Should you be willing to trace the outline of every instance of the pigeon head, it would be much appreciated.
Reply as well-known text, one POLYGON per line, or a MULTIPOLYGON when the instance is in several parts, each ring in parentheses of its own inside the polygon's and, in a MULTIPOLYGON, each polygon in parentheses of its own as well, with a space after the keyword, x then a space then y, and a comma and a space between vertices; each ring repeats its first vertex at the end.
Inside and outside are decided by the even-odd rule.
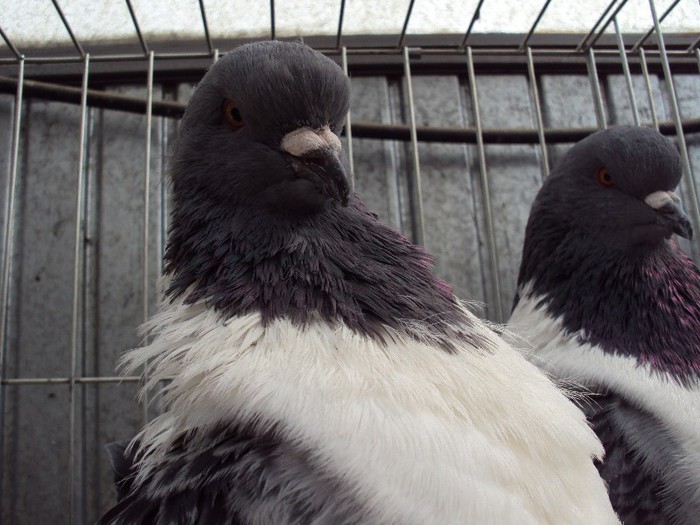
POLYGON ((686 238, 693 237, 690 222, 681 207, 679 198, 673 191, 681 179, 681 161, 675 143, 652 129, 627 126, 621 126, 592 134, 572 147, 545 183, 537 199, 537 206, 546 208, 571 231, 582 237, 589 237, 611 249, 627 249, 645 245, 657 245, 675 233, 686 238))
POLYGON ((181 123, 171 171, 176 199, 198 198, 217 204, 241 208, 263 208, 274 214, 301 215, 317 213, 332 203, 345 207, 348 202, 349 186, 339 137, 349 105, 349 79, 332 60, 303 44, 272 41, 244 45, 226 54, 210 68, 194 92, 181 123))

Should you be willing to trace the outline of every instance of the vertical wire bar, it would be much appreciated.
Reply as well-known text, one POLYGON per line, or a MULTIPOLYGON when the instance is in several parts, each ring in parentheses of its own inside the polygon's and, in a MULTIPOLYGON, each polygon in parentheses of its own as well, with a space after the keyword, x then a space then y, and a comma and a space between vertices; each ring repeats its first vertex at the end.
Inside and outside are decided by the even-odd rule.
POLYGON ((201 16, 205 33, 205 36, 209 53, 212 54, 214 49, 212 40, 211 35, 209 31, 204 4, 204 0, 199 0, 201 16))
POLYGON ((270 7, 271 29, 271 40, 275 40, 275 9, 274 0, 270 0, 270 7))
POLYGON ((5 42, 8 47, 19 61, 20 60, 24 57, 23 56, 14 45, 6 34, 2 29, 0 26, 0 35, 5 42))
MULTIPOLYGON (((340 47, 342 36, 342 32, 344 17, 346 0, 341 0, 339 16, 339 20, 336 41, 336 48, 340 47)), ((347 75, 347 70, 346 73, 347 75)))
POLYGON ((220 53, 218 48, 215 48, 213 54, 213 63, 215 63, 219 60, 220 56, 220 53))
POLYGON ((625 77, 635 125, 640 127, 640 122, 634 88, 627 58, 624 44, 617 19, 615 16, 614 21, 614 26, 616 34, 618 48, 620 53, 620 59, 625 77))
POLYGON ((544 4, 526 36, 523 40, 518 48, 519 52, 523 52, 525 49, 536 28, 544 15, 552 0, 547 0, 544 4))
MULTIPOLYGON (((153 86, 154 52, 150 51, 148 57, 147 99, 146 116, 145 161, 144 192, 143 239, 143 258, 142 265, 143 271, 142 290, 143 294, 142 313, 143 322, 147 322, 149 315, 149 235, 150 172, 151 150, 152 107, 153 99, 153 86)), ((148 423, 148 409, 149 403, 148 396, 148 392, 144 390, 143 395, 143 407, 144 423, 148 423)), ((147 365, 144 365, 144 383, 147 383, 147 365)))
POLYGON ((695 51, 696 59, 698 63, 698 68, 700 72, 700 49, 695 49, 695 51))
MULTIPOLYGON (((690 203, 690 210, 694 223, 694 228, 700 229, 700 212, 697 192, 688 153, 682 125, 679 107, 664 41, 656 11, 654 0, 649 0, 650 9, 658 41, 658 45, 667 89, 669 93, 671 105, 672 114, 684 167, 684 174, 685 184, 690 203)), ((694 246, 697 247, 697 241, 694 246)))
POLYGON ((484 0, 479 0, 471 19, 468 28, 462 41, 460 47, 463 48, 465 47, 473 28, 473 27, 480 16, 480 11, 484 0))
POLYGON ((527 47, 527 58, 529 79, 532 92, 532 97, 535 108, 538 134, 543 162, 543 178, 546 178, 549 174, 550 170, 544 131, 543 117, 540 103, 532 51, 531 47, 527 47))
MULTIPOLYGON (((355 183, 352 136, 352 129, 351 112, 349 108, 346 117, 345 133, 347 138, 350 175, 350 182, 351 190, 354 191, 355 183)), ((348 72, 347 49, 345 45, 342 48, 342 64, 345 74, 349 76, 348 72)))
POLYGON ((596 115, 597 125, 599 129, 607 129, 607 124, 602 96, 596 67, 594 51, 592 47, 588 49, 587 60, 587 64, 591 86, 593 92, 596 115))
POLYGON ((640 62, 647 92, 649 100, 650 108, 654 127, 658 132, 659 128, 659 124, 656 110, 654 100, 653 92, 644 49, 640 47, 639 52, 640 62))
POLYGON ((73 280, 72 315, 71 342, 71 360, 69 382, 69 462, 70 484, 70 523, 74 523, 75 485, 75 422, 76 418, 75 409, 75 383, 78 349, 81 340, 80 335, 80 302, 81 292, 80 288, 82 272, 81 264, 82 260, 83 240, 85 236, 83 214, 85 195, 85 152, 87 113, 87 95, 90 54, 85 55, 81 94, 81 111, 78 164, 78 181, 75 218, 75 234, 73 280))
POLYGON ((78 51, 82 59, 84 59, 86 55, 84 50, 74 34, 64 14, 57 1, 58 0, 51 0, 58 14, 74 45, 78 51))
MULTIPOLYGON (((0 387, 0 465, 4 466, 5 412, 5 398, 6 386, 5 382, 7 373, 6 365, 8 340, 10 284, 14 239, 14 215, 21 120, 23 99, 24 73, 25 61, 21 55, 18 65, 17 89, 15 99, 12 129, 12 136, 7 191, 5 202, 5 220, 3 236, 2 284, 0 302, 0 379, 2 383, 0 387)), ((0 488, 4 481, 0 475, 0 488)))
MULTIPOLYGON (((631 50, 633 52, 639 49, 654 31, 655 27, 653 25, 633 46, 631 50)), ((663 22, 666 17, 670 14, 680 1, 681 0, 674 0, 672 3, 661 16, 659 19, 659 23, 663 22)))
POLYGON ((425 235, 420 168, 414 103, 409 56, 409 49, 404 46, 403 53, 404 71, 409 107, 409 120, 412 150, 413 169, 412 174, 413 201, 414 203, 413 224, 415 225, 414 232, 414 241, 418 244, 425 246, 425 235))
POLYGON ((148 45, 146 43, 141 31, 136 15, 130 0, 126 0, 126 3, 138 38, 143 51, 144 55, 148 55, 149 51, 148 45))
POLYGON ((412 12, 414 6, 415 0, 410 0, 409 6, 404 21, 400 37, 398 42, 397 47, 401 47, 403 44, 410 19, 412 12))
POLYGON ((501 291, 498 260, 492 205, 488 181, 485 150, 478 97, 478 92, 474 67, 472 48, 468 46, 467 54, 468 75, 475 123, 480 176, 483 195, 483 201, 487 234, 487 242, 489 253, 489 260, 492 266, 491 271, 492 298, 495 310, 492 314, 494 322, 503 322, 504 318, 501 297, 501 291))
POLYGON ((598 27, 603 21, 607 15, 614 5, 618 0, 612 0, 607 6, 603 13, 599 17, 596 22, 591 29, 578 44, 575 51, 578 52, 584 49, 588 40, 596 31, 598 27))

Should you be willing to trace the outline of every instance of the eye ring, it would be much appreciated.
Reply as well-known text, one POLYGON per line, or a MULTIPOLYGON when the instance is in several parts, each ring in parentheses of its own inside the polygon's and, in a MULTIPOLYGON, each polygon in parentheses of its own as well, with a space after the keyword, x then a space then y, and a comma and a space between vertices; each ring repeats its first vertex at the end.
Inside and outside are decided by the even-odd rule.
POLYGON ((243 127, 245 123, 241 114, 240 110, 234 101, 230 100, 227 100, 224 105, 224 116, 227 122, 233 127, 237 129, 243 127))
POLYGON ((601 167, 597 173, 597 177, 600 184, 606 187, 609 187, 613 185, 613 180, 606 167, 601 167))

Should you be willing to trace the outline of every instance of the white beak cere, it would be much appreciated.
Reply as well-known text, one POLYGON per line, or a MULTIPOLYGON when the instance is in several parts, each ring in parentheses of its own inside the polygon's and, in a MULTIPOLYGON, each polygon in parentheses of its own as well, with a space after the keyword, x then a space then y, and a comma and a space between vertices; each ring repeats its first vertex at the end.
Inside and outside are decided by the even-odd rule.
POLYGON ((326 151, 338 155, 341 149, 341 144, 339 138, 326 126, 317 130, 304 126, 288 133, 284 136, 281 142, 281 150, 296 157, 302 157, 316 151, 326 151))
POLYGON ((670 191, 658 191, 650 194, 645 197, 644 202, 652 208, 657 210, 667 205, 668 204, 672 204, 676 206, 680 206, 681 200, 674 192, 670 191))

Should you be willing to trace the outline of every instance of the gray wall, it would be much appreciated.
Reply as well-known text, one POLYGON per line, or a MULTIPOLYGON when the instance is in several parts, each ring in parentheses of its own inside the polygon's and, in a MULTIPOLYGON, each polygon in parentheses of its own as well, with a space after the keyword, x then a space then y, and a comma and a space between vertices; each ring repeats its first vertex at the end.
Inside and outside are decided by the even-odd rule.
MULTIPOLYGON (((14 224, 14 246, 6 378, 66 378, 70 375, 75 226, 80 122, 80 107, 28 99, 23 105, 14 224)), ((67 382, 53 383, 5 386, 4 459, 2 481, 2 523, 12 524, 68 523, 70 479, 74 479, 74 523, 92 523, 114 500, 104 443, 129 438, 143 425, 145 413, 135 400, 136 382, 77 383, 71 399, 67 382), (71 404, 76 417, 72 433, 70 422, 71 404), (68 455, 71 437, 74 445, 74 459, 68 455)), ((140 344, 135 328, 144 320, 143 254, 146 117, 92 108, 89 113, 85 177, 88 198, 83 203, 88 234, 81 262, 79 336, 75 370, 78 377, 112 376, 122 351, 140 344)), ((437 273, 451 283, 461 298, 480 303, 474 307, 485 318, 504 319, 513 298, 528 209, 543 179, 539 145, 490 145, 485 148, 489 192, 493 207, 498 265, 489 259, 484 213, 484 189, 480 183, 477 147, 451 144, 419 144, 427 248, 436 256, 437 273), (494 311, 493 276, 500 281, 502 312, 494 311)), ((415 207, 410 198, 411 143, 358 139, 353 141, 357 193, 386 221, 413 236, 411 215, 415 207)), ((414 76, 413 83, 417 122, 422 125, 472 126, 474 122, 469 89, 463 78, 448 76, 414 76)), ((477 81, 483 127, 535 127, 535 115, 525 75, 479 75, 477 81)), ((155 304, 153 284, 159 274, 164 216, 161 205, 168 202, 161 176, 168 143, 173 137, 176 121, 154 117, 151 130, 148 266, 148 305, 152 312, 155 304)), ((595 125, 594 105, 587 76, 541 76, 540 89, 546 126, 581 127, 595 125)), ((353 79, 353 120, 407 122, 407 103, 401 79, 362 77, 353 79)), ((623 76, 611 76, 601 79, 610 123, 633 122, 623 76)), ((5 203, 10 149, 13 97, 0 95, 0 172, 4 179, 0 189, 5 203)), ((675 79, 684 118, 700 117, 700 75, 679 75, 675 79)), ((655 105, 661 121, 671 118, 664 82, 652 77, 655 105)), ((651 121, 648 98, 641 78, 633 78, 643 122, 651 121)), ((696 180, 700 178, 700 135, 687 137, 696 180)), ((551 146, 547 151, 553 164, 567 146, 551 146)), ((144 86, 114 89, 145 97, 144 86)), ((191 86, 182 85, 177 94, 183 100, 191 93, 191 86)))

